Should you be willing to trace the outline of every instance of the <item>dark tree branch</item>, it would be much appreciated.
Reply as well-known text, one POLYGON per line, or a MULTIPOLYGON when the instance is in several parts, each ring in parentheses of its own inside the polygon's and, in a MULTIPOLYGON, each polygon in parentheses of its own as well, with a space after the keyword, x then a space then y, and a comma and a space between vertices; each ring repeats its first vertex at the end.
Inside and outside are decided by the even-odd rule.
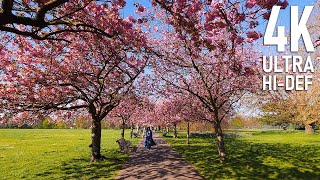
POLYGON ((77 22, 73 20, 69 21, 61 20, 82 10, 95 0, 92 0, 80 7, 76 7, 76 9, 71 12, 67 13, 63 16, 48 20, 46 20, 46 16, 48 12, 53 10, 64 4, 70 0, 52 0, 48 2, 43 5, 39 5, 41 8, 37 11, 32 10, 26 5, 26 7, 17 9, 14 4, 14 0, 2 0, 2 12, 0 12, 0 31, 5 31, 24 36, 27 36, 39 40, 62 40, 67 41, 64 39, 62 39, 56 36, 64 32, 72 32, 70 33, 85 32, 95 33, 111 38, 115 35, 106 33, 104 30, 86 23, 81 22, 77 22), (15 11, 24 12, 35 13, 35 17, 29 16, 19 16, 12 13, 15 11), (36 30, 22 30, 18 28, 13 27, 13 24, 24 25, 28 28, 33 28, 36 30), (50 26, 56 26, 63 29, 47 32, 41 30, 48 28, 50 29, 50 26), (43 34, 38 34, 41 32, 43 34))
POLYGON ((44 21, 45 15, 47 12, 65 3, 69 1, 70 0, 54 0, 47 2, 38 12, 36 18, 36 20, 40 21, 44 21))

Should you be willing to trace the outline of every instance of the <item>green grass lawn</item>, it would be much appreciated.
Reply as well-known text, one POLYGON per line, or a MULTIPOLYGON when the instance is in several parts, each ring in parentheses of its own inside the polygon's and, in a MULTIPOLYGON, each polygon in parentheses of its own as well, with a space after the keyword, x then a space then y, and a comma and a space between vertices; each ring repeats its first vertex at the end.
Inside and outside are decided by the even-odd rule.
MULTIPOLYGON (((102 134, 101 153, 108 159, 97 162, 89 163, 91 150, 88 146, 91 142, 91 135, 90 130, 83 130, 67 129, 63 130, 55 129, 50 130, 40 129, 25 129, 27 130, 2 129, 0 132, 0 179, 99 179, 112 179, 116 175, 117 171, 127 159, 130 155, 120 152, 116 140, 120 138, 120 130, 102 130, 102 134)), ((130 139, 134 147, 140 139, 130 139)), ((126 131, 126 139, 129 139, 129 131, 126 131)))
POLYGON ((215 139, 211 137, 197 137, 191 138, 191 144, 186 146, 185 134, 180 133, 180 138, 176 139, 172 138, 164 138, 169 143, 207 179, 269 179, 284 179, 293 180, 297 179, 316 180, 320 180, 320 134, 308 135, 303 132, 293 131, 243 131, 231 132, 229 131, 225 139, 228 158, 224 163, 220 163, 218 159, 215 139))

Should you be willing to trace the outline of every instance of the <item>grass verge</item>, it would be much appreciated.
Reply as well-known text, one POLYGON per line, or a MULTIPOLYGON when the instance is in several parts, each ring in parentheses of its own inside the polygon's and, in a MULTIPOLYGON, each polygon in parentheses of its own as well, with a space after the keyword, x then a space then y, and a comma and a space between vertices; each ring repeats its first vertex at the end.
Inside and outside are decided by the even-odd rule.
POLYGON ((216 144, 215 138, 206 136, 198 137, 193 137, 190 139, 191 145, 186 145, 185 133, 180 133, 178 139, 170 138, 165 138, 165 140, 200 172, 206 179, 286 179, 290 180, 299 179, 320 179, 320 134, 309 135, 295 131, 286 132, 284 131, 243 131, 231 132, 229 131, 225 138, 227 154, 227 159, 223 164, 218 160, 216 144))
MULTIPOLYGON (((0 130, 0 179, 113 179, 117 172, 130 155, 120 152, 117 144, 115 141, 120 138, 120 130, 102 130, 101 154, 106 156, 107 160, 91 163, 89 162, 91 150, 88 146, 91 142, 91 135, 90 130, 60 129, 44 130, 46 129, 28 129, 24 130, 9 129, 0 130)), ((132 146, 136 146, 140 138, 131 139, 132 146)), ((129 139, 129 133, 127 130, 126 139, 129 139)))

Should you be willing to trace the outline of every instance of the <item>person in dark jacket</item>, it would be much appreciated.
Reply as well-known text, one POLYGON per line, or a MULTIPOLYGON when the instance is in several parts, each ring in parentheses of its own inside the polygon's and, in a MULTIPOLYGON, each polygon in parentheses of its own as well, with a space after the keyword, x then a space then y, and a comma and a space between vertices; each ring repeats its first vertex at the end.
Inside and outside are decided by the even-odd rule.
POLYGON ((145 137, 146 135, 145 144, 145 148, 146 148, 150 149, 151 147, 151 146, 155 145, 155 143, 152 137, 152 130, 150 128, 149 126, 146 131, 145 137))

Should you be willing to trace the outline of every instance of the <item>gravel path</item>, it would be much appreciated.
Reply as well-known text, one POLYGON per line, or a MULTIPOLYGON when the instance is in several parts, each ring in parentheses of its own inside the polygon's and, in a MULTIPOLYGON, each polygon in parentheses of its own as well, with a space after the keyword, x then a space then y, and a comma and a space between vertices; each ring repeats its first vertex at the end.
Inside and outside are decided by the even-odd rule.
POLYGON ((120 171, 116 179, 149 179, 147 180, 155 179, 160 180, 169 179, 180 180, 178 179, 185 180, 191 179, 193 180, 204 179, 195 169, 195 168, 185 161, 183 160, 181 156, 170 147, 162 138, 158 137, 156 133, 154 133, 154 139, 157 145, 152 147, 150 150, 144 148, 143 145, 144 139, 138 145, 136 152, 133 152, 131 156, 120 171))

